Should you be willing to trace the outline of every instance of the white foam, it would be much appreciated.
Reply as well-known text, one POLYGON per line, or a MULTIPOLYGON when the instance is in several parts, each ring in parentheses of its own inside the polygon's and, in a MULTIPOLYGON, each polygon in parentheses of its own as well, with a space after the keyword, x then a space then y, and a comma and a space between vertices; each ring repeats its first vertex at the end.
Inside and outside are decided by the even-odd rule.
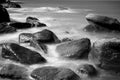
POLYGON ((77 12, 72 9, 63 7, 42 7, 32 8, 28 7, 30 8, 23 8, 17 9, 13 8, 7 9, 11 11, 22 12, 45 12, 58 13, 75 13, 77 12))

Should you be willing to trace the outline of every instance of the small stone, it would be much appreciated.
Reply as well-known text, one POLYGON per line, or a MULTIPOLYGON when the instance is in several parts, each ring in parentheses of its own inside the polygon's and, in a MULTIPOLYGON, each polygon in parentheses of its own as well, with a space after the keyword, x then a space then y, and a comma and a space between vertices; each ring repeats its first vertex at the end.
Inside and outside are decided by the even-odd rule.
POLYGON ((77 69, 78 73, 82 74, 83 75, 93 76, 96 75, 97 72, 93 65, 87 64, 84 64, 80 65, 77 69))
POLYGON ((36 80, 80 80, 80 78, 76 73, 69 69, 63 68, 59 68, 47 66, 47 67, 38 68, 34 70, 31 74, 32 77, 36 80))
POLYGON ((56 47, 56 51, 58 52, 59 56, 65 58, 63 57, 67 58, 78 59, 84 58, 87 58, 89 52, 91 47, 91 43, 89 39, 87 38, 81 38, 83 39, 76 40, 65 42, 64 42, 60 44, 56 47))
POLYGON ((2 57, 6 59, 9 59, 13 61, 28 65, 36 64, 40 63, 44 63, 47 61, 37 52, 36 52, 24 47, 14 43, 5 43, 3 44, 2 45, 2 57))

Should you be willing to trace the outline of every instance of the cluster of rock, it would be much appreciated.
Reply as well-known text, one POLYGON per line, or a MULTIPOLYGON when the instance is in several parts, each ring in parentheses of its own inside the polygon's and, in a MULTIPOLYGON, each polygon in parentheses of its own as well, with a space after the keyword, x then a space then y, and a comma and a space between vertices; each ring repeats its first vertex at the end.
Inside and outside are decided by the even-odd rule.
POLYGON ((0 5, 0 18, 1 16, 0 21, 0 34, 8 33, 12 33, 17 31, 17 29, 26 29, 36 27, 44 27, 48 25, 45 24, 40 22, 37 18, 31 17, 27 17, 26 22, 14 22, 10 20, 10 17, 6 9, 2 7, 4 6, 0 5))
POLYGON ((21 5, 17 4, 19 3, 12 2, 9 0, 1 0, 0 3, 4 8, 21 8, 21 5))
MULTIPOLYGON (((0 56, 1 60, 9 60, 13 62, 15 62, 10 64, 8 64, 8 63, 2 66, 0 70, 0 80, 32 80, 31 78, 35 79, 36 80, 81 80, 81 77, 72 70, 68 68, 49 66, 47 66, 39 68, 34 69, 31 73, 29 73, 26 67, 20 66, 16 64, 13 64, 18 63, 26 66, 30 66, 36 64, 43 64, 48 62, 46 58, 42 55, 42 52, 48 54, 48 47, 45 45, 57 44, 55 51, 59 56, 59 58, 64 59, 84 60, 91 61, 95 66, 86 63, 81 65, 77 68, 77 71, 81 74, 91 76, 93 76, 97 74, 97 70, 95 67, 99 68, 103 70, 116 72, 120 72, 120 49, 119 51, 120 45, 120 39, 104 39, 97 41, 92 44, 89 38, 82 38, 77 40, 73 40, 66 38, 62 40, 60 40, 54 32, 50 30, 46 29, 44 29, 44 30, 33 33, 21 33, 19 36, 19 43, 15 43, 9 42, 0 44, 1 50, 0 56), (20 43, 30 43, 29 45, 38 50, 41 50, 38 52, 30 49, 20 45, 22 44, 20 43)), ((9 15, 5 8, 1 7, 0 8, 0 12, 5 19, 3 18, 0 19, 0 33, 7 33, 16 32, 17 29, 21 29, 30 28, 36 26, 40 27, 43 26, 47 26, 43 23, 40 23, 38 19, 34 17, 29 17, 27 18, 25 23, 18 22, 14 22, 14 23, 10 21, 9 15)), ((84 29, 94 29, 98 29, 103 30, 101 29, 118 30, 119 32, 119 27, 120 25, 118 20, 104 16, 90 14, 86 16, 86 19, 91 23, 84 29)))

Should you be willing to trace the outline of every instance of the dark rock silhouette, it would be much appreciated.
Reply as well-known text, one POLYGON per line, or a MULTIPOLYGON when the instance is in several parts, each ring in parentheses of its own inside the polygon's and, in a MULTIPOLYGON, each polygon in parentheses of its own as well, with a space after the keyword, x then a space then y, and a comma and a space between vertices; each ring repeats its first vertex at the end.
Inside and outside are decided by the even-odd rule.
POLYGON ((0 5, 0 23, 5 22, 10 22, 10 17, 6 9, 1 6, 3 5, 0 5))
POLYGON ((89 52, 91 47, 91 43, 89 39, 87 38, 81 38, 83 39, 76 40, 65 42, 64 42, 60 44, 56 47, 56 51, 58 52, 60 57, 70 58, 77 59, 85 58, 86 57, 87 58, 89 52))
POLYGON ((32 77, 36 80, 80 80, 80 77, 75 73, 71 70, 69 69, 63 68, 59 68, 47 66, 47 67, 38 68, 34 70, 31 74, 32 77))
POLYGON ((26 20, 27 23, 31 23, 33 26, 38 27, 44 27, 48 25, 45 24, 40 22, 39 19, 38 19, 35 17, 27 17, 26 20))
POLYGON ((41 63, 47 62, 46 61, 40 54, 36 52, 26 48, 14 43, 5 43, 0 45, 2 45, 2 57, 6 59, 10 59, 10 60, 24 64, 29 65, 41 63))
MULTIPOLYGON (((30 80, 28 78, 27 69, 26 69, 23 67, 18 66, 18 65, 11 64, 7 64, 1 68, 0 73, 0 78, 1 78, 4 80, 9 80, 7 79, 14 80, 30 80)), ((0 80, 1 80, 2 79, 0 79, 0 80)))
POLYGON ((91 26, 96 27, 99 29, 101 29, 101 28, 104 29, 105 28, 109 30, 115 30, 120 31, 120 22, 116 19, 111 17, 99 15, 97 14, 88 14, 86 17, 86 18, 90 25, 89 27, 93 27, 91 26), (100 28, 99 28, 97 27, 102 27, 100 28))
POLYGON ((11 22, 9 25, 17 29, 25 29, 32 28, 32 24, 28 23, 20 22, 11 22))
POLYGON ((89 55, 89 60, 93 62, 94 64, 103 69, 108 70, 116 71, 120 71, 120 67, 119 69, 120 65, 120 49, 119 51, 120 45, 120 40, 118 39, 101 39, 103 40, 96 41, 93 45, 92 49, 89 55))
POLYGON ((16 32, 16 29, 13 27, 7 25, 7 23, 0 23, 0 34, 3 34, 16 32))
POLYGON ((7 2, 5 1, 7 0, 0 0, 0 4, 3 3, 7 2))

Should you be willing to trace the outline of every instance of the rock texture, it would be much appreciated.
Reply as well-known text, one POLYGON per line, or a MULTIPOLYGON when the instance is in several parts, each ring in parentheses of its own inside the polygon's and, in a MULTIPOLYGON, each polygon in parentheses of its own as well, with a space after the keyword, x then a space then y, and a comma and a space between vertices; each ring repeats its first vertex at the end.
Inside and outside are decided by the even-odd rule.
POLYGON ((31 23, 33 26, 38 27, 43 27, 48 25, 45 24, 40 22, 39 19, 38 19, 35 17, 27 17, 26 20, 27 23, 31 23))
POLYGON ((14 43, 5 43, 3 44, 2 45, 2 57, 6 59, 10 59, 10 60, 24 64, 29 65, 41 63, 47 62, 46 61, 40 54, 36 52, 26 48, 14 43))
POLYGON ((120 45, 120 40, 118 39, 114 39, 116 38, 112 39, 104 39, 97 41, 94 43, 91 51, 89 55, 89 60, 90 60, 99 67, 106 70, 120 71, 120 49, 119 51, 120 45))
POLYGON ((19 65, 10 64, 6 64, 5 67, 4 65, 0 71, 0 80, 1 80, 1 78, 4 80, 30 80, 28 78, 27 69, 26 69, 23 67, 17 66, 19 65))
POLYGON ((63 68, 59 68, 47 66, 48 67, 44 67, 36 69, 31 73, 31 76, 36 80, 80 80, 80 77, 75 73, 71 70, 69 69, 63 68))
POLYGON ((13 27, 7 25, 7 23, 0 23, 0 34, 11 33, 16 32, 16 29, 13 27))
POLYGON ((83 64, 81 65, 77 68, 78 72, 79 73, 83 75, 92 76, 96 75, 97 74, 97 70, 95 69, 93 65, 89 64, 83 64))
POLYGON ((51 31, 47 29, 45 29, 39 32, 37 32, 33 34, 35 36, 35 40, 37 40, 42 43, 59 43, 60 41, 56 35, 51 31))
POLYGON ((10 22, 10 18, 8 13, 7 10, 0 5, 0 23, 5 22, 10 22))
POLYGON ((106 29, 105 28, 109 30, 115 30, 120 31, 120 22, 116 19, 111 17, 99 15, 97 14, 88 14, 86 17, 87 20, 91 26, 88 27, 97 27, 97 29, 99 29, 98 26, 102 28, 102 29, 106 29))
POLYGON ((90 40, 87 38, 82 38, 82 39, 70 41, 62 43, 57 46, 56 50, 59 54, 61 57, 69 58, 78 59, 84 58, 87 57, 90 50, 91 44, 90 40))

